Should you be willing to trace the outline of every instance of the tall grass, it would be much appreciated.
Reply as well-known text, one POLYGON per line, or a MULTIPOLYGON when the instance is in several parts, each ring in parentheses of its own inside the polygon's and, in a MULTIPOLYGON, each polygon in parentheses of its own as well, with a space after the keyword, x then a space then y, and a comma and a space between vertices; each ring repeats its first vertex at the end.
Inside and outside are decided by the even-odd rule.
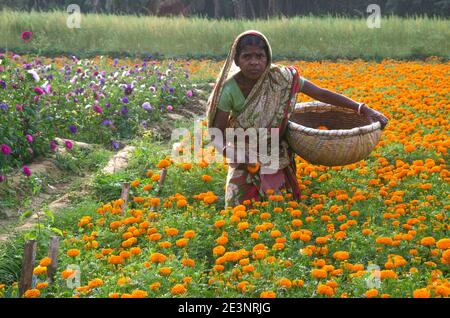
POLYGON ((428 18, 421 17, 404 19, 392 16, 382 16, 381 29, 369 29, 365 19, 336 18, 332 17, 299 17, 287 19, 253 20, 210 20, 202 18, 118 16, 112 15, 83 14, 81 18, 81 29, 69 29, 66 24, 68 13, 56 11, 48 13, 5 11, 0 11, 0 38, 1 48, 21 52, 32 52, 50 55, 63 53, 84 56, 99 54, 128 55, 162 54, 166 57, 215 57, 220 58, 226 55, 229 47, 236 35, 247 29, 256 29, 266 34, 271 42, 275 58, 299 58, 308 60, 321 59, 354 58, 373 59, 388 58, 407 59, 439 56, 447 59, 450 55, 450 24, 448 19, 428 18), (29 43, 24 43, 19 36, 24 31, 33 31, 33 40, 29 43))

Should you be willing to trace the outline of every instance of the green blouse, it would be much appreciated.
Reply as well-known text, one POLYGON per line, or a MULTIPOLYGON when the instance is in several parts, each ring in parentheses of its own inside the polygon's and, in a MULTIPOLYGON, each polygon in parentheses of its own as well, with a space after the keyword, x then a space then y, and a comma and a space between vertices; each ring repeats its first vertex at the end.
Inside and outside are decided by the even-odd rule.
MULTIPOLYGON (((234 77, 230 78, 224 85, 219 101, 218 106, 219 109, 225 112, 231 112, 233 116, 242 112, 246 98, 245 98, 234 77)), ((303 87, 305 79, 300 76, 300 92, 303 87)))

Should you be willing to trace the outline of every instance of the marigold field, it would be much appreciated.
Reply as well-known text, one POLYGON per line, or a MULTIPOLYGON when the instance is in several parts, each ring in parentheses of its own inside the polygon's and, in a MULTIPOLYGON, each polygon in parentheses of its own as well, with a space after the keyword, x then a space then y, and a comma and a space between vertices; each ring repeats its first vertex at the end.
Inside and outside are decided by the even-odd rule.
MULTIPOLYGON (((388 59, 380 63, 360 61, 314 62, 279 61, 280 64, 295 64, 305 78, 325 88, 342 93, 385 114, 390 120, 378 145, 368 158, 357 163, 340 167, 314 166, 297 157, 297 176, 302 192, 300 202, 292 201, 289 194, 277 195, 269 192, 265 202, 245 202, 241 205, 224 210, 223 204, 226 164, 208 163, 211 150, 206 148, 202 160, 180 163, 167 156, 149 164, 141 178, 132 181, 130 199, 126 207, 120 198, 100 205, 96 211, 87 211, 77 224, 65 230, 60 249, 56 283, 50 287, 45 281, 45 274, 51 259, 38 260, 34 272, 37 278, 36 287, 25 292, 25 297, 349 297, 415 297, 450 297, 450 240, 449 211, 450 207, 449 132, 450 63, 431 58, 426 61, 400 62, 388 59), (164 197, 158 197, 158 182, 162 168, 167 170, 167 183, 172 178, 183 179, 187 186, 184 192, 164 197), (76 282, 79 277, 80 285, 72 286, 67 282, 76 282)), ((214 78, 220 69, 221 62, 201 61, 182 62, 196 78, 214 78)), ((4 295, 13 295, 17 286, 2 285, 0 289, 4 295)), ((298 102, 309 101, 305 95, 299 94, 298 102)), ((189 140, 183 140, 182 145, 188 145, 189 140)))

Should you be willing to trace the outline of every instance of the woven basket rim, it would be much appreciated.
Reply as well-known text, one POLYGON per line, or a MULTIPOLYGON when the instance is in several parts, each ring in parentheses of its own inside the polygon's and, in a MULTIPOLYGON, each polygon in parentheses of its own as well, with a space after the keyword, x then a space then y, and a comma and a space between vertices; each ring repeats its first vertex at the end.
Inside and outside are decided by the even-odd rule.
MULTIPOLYGON (((305 126, 289 120, 289 128, 298 132, 304 133, 308 135, 317 136, 342 137, 350 137, 368 134, 381 128, 381 123, 377 121, 371 124, 359 127, 351 128, 353 129, 325 130, 316 129, 309 127, 305 126)), ((355 113, 355 111, 350 109, 317 101, 311 102, 297 103, 294 110, 294 113, 306 112, 309 108, 314 108, 318 109, 323 108, 350 113, 355 113)))

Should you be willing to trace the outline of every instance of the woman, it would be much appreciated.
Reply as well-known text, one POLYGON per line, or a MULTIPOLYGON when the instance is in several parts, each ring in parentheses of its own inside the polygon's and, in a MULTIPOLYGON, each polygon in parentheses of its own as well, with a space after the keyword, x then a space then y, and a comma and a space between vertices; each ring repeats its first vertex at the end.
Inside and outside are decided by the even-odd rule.
POLYGON ((272 52, 268 41, 264 35, 257 31, 247 31, 238 36, 234 42, 211 95, 208 101, 208 127, 216 128, 223 132, 222 140, 213 137, 213 142, 218 150, 236 162, 237 157, 230 155, 229 148, 233 146, 236 151, 236 143, 225 144, 225 128, 241 128, 245 130, 251 128, 278 128, 280 132, 279 157, 279 165, 277 170, 270 173, 263 173, 260 164, 249 164, 248 151, 245 151, 246 162, 230 163, 228 171, 225 199, 226 206, 236 206, 247 200, 262 200, 267 193, 275 192, 280 193, 282 189, 291 193, 294 199, 300 199, 300 193, 297 180, 294 156, 287 143, 282 137, 287 125, 288 119, 295 107, 297 94, 301 92, 313 98, 322 102, 352 109, 367 116, 373 121, 380 121, 383 130, 389 120, 382 114, 362 103, 356 102, 349 98, 322 88, 301 77, 295 67, 288 67, 272 64, 272 52), (233 62, 240 68, 232 72, 233 62))

